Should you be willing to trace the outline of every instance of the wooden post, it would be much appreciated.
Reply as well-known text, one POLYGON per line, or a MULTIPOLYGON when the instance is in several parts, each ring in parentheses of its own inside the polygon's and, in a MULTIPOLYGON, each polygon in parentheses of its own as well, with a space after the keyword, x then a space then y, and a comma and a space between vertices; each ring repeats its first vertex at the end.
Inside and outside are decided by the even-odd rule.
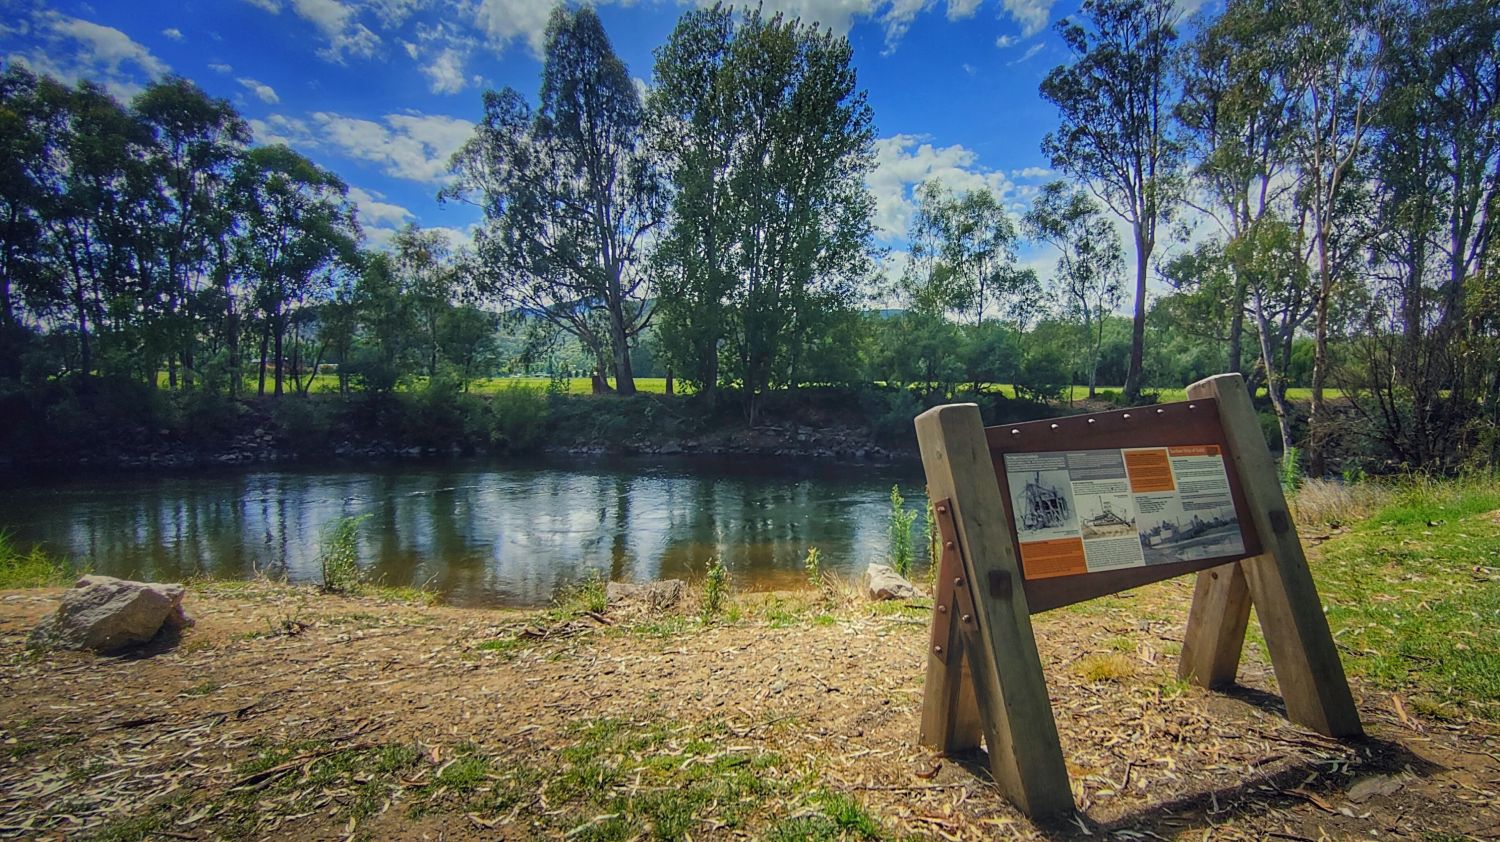
MULTIPOLYGON (((1071 815, 1075 806, 1034 638, 1018 560, 1014 552, 996 473, 976 404, 944 405, 924 412, 915 423, 931 499, 950 499, 968 585, 977 606, 977 632, 962 636, 962 650, 952 650, 945 663, 930 652, 924 696, 923 741, 942 749, 968 747, 977 735, 965 709, 964 665, 968 663, 977 711, 989 753, 991 772, 1005 794, 1023 812, 1037 820, 1071 815)), ((954 621, 949 639, 960 636, 954 621)))
POLYGON ((1241 480, 1245 502, 1265 551, 1262 555, 1234 563, 1242 573, 1248 602, 1238 589, 1237 578, 1222 567, 1200 572, 1179 671, 1206 685, 1232 680, 1251 603, 1256 609, 1290 720, 1327 736, 1341 738, 1363 735, 1361 723, 1272 459, 1243 380, 1240 374, 1223 374, 1201 380, 1187 388, 1189 400, 1216 399, 1229 453, 1241 480))
POLYGON ((1220 688, 1234 683, 1241 654, 1251 606, 1248 586, 1239 561, 1198 572, 1179 663, 1178 677, 1206 688, 1220 688))

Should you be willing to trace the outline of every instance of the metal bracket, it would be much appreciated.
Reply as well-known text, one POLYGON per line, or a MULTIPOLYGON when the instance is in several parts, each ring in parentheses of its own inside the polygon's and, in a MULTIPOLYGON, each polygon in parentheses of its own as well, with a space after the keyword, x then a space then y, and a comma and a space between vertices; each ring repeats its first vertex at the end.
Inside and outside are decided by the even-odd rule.
POLYGON ((953 615, 957 614, 961 628, 966 632, 977 632, 978 626, 971 585, 962 556, 950 498, 934 501, 935 519, 942 544, 941 559, 937 576, 931 644, 931 650, 944 664, 948 663, 949 656, 948 645, 953 615))

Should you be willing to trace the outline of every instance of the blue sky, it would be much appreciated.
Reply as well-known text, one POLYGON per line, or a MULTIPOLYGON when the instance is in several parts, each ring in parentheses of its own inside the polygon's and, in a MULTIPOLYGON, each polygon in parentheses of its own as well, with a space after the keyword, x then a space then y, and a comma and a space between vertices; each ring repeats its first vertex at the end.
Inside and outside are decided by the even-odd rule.
MULTIPOLYGON (((251 122, 258 142, 285 141, 346 179, 372 243, 381 244, 403 222, 450 229, 457 238, 478 220, 473 208, 436 203, 450 153, 468 136, 485 88, 511 85, 534 99, 541 69, 538 57, 550 3, 513 0, 0 0, 0 56, 66 79, 93 78, 127 98, 154 76, 172 72, 193 80, 213 95, 231 99, 251 122)), ((817 21, 851 38, 859 80, 876 114, 878 166, 870 178, 882 243, 900 257, 913 189, 926 178, 939 177, 956 190, 988 184, 1018 213, 1036 186, 1051 178, 1038 143, 1056 121, 1054 109, 1038 97, 1038 82, 1067 55, 1052 25, 1077 7, 1076 0, 766 0, 764 7, 817 21)), ((635 77, 650 82, 652 54, 693 0, 629 0, 595 3, 617 50, 635 77)))

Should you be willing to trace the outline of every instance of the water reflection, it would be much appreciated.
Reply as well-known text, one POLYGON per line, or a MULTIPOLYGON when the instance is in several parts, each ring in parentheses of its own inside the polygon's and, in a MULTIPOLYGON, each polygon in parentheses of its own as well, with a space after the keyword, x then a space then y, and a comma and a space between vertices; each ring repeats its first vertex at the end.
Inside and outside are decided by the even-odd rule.
MULTIPOLYGON (((721 556, 741 589, 788 587, 800 580, 807 547, 819 547, 825 569, 848 576, 887 553, 887 500, 892 482, 901 483, 913 507, 921 503, 917 468, 618 461, 515 465, 476 462, 385 466, 370 470, 288 470, 40 480, 31 478, 0 489, 0 523, 22 547, 37 543, 107 574, 165 581, 197 576, 236 580, 264 572, 298 581, 318 580, 318 538, 340 516, 367 515, 360 552, 365 565, 384 583, 430 585, 458 604, 530 605, 546 602, 558 586, 596 571, 614 580, 696 577, 710 556, 721 556)), ((926 564, 920 517, 914 538, 919 566, 926 564)))

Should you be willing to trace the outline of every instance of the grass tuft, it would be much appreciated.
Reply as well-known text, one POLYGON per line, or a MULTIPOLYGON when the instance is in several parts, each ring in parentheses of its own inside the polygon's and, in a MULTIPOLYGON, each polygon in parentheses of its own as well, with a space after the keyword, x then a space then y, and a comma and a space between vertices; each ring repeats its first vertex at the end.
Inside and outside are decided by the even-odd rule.
POLYGON ((1084 679, 1091 682, 1122 682, 1136 675, 1136 665, 1130 658, 1117 653, 1089 655, 1082 658, 1074 664, 1075 671, 1084 679))
POLYGON ((12 537, 8 532, 0 531, 0 589, 12 589, 60 586, 68 583, 74 575, 68 564, 45 553, 40 547, 34 546, 25 553, 14 545, 12 537))

